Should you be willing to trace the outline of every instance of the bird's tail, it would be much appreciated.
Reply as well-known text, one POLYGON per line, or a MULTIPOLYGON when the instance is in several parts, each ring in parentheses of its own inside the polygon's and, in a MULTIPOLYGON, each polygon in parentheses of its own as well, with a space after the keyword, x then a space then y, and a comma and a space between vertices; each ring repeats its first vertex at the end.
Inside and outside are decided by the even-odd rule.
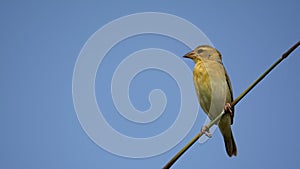
POLYGON ((226 149, 226 151, 229 157, 232 157, 232 155, 236 156, 237 154, 237 149, 234 139, 231 129, 230 125, 226 125, 223 127, 222 127, 219 125, 220 130, 223 136, 226 149))
POLYGON ((224 140, 227 154, 231 157, 232 155, 236 156, 237 154, 237 149, 234 138, 232 133, 231 131, 231 135, 227 138, 227 137, 225 138, 224 136, 224 140))

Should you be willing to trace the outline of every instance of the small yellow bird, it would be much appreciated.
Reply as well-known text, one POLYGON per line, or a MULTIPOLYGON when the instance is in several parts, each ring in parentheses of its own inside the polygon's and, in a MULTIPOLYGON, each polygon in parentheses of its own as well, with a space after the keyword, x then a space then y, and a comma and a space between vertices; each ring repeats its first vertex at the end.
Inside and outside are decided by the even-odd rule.
MULTIPOLYGON (((194 73, 194 83, 198 98, 199 101, 202 108, 207 115, 212 120, 221 113, 224 107, 226 113, 223 115, 218 124, 218 126, 223 136, 225 144, 227 154, 231 157, 232 155, 237 156, 237 148, 232 134, 231 125, 233 122, 234 108, 229 105, 233 100, 232 88, 230 80, 228 75, 223 65, 222 60, 221 53, 213 47, 207 45, 203 45, 199 46, 192 51, 183 56, 191 59, 195 62, 194 73)), ((203 126, 202 131, 209 137, 211 137, 211 133, 209 131, 207 126, 203 126)))

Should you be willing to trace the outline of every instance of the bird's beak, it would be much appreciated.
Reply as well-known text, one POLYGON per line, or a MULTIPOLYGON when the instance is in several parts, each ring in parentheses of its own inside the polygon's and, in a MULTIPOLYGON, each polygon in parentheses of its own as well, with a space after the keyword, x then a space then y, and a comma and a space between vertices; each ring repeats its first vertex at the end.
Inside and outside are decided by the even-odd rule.
POLYGON ((195 58, 195 53, 192 51, 188 53, 183 56, 184 58, 188 58, 193 59, 195 58))

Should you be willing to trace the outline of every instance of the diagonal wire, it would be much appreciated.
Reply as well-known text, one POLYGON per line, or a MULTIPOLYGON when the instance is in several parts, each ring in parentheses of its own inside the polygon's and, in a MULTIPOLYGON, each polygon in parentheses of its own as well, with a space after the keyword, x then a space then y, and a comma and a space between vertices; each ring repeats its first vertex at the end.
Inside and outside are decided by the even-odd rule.
MULTIPOLYGON (((300 44, 300 41, 299 41, 295 44, 288 50, 273 64, 257 79, 246 89, 232 102, 230 103, 233 108, 247 93, 249 93, 267 74, 268 74, 282 61, 289 56, 289 54, 293 52, 300 44)), ((182 155, 200 138, 203 134, 203 132, 201 131, 187 144, 162 168, 165 169, 169 169, 180 157, 182 155)), ((207 125, 209 129, 210 128, 218 121, 220 120, 225 111, 223 110, 215 119, 211 120, 209 124, 207 125)))

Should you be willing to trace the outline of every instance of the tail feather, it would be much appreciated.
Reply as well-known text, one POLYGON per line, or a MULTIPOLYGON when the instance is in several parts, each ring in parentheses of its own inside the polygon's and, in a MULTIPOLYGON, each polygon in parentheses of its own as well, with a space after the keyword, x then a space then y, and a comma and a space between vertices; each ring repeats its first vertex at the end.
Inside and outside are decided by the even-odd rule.
POLYGON ((236 144, 234 140, 234 139, 230 125, 231 124, 222 123, 223 121, 221 120, 219 124, 219 128, 223 136, 225 145, 226 151, 229 157, 236 156, 237 154, 237 149, 236 144))
POLYGON ((232 132, 230 132, 230 135, 226 136, 224 136, 224 141, 226 149, 226 151, 229 157, 230 157, 234 156, 232 155, 237 156, 237 149, 233 136, 232 132))

